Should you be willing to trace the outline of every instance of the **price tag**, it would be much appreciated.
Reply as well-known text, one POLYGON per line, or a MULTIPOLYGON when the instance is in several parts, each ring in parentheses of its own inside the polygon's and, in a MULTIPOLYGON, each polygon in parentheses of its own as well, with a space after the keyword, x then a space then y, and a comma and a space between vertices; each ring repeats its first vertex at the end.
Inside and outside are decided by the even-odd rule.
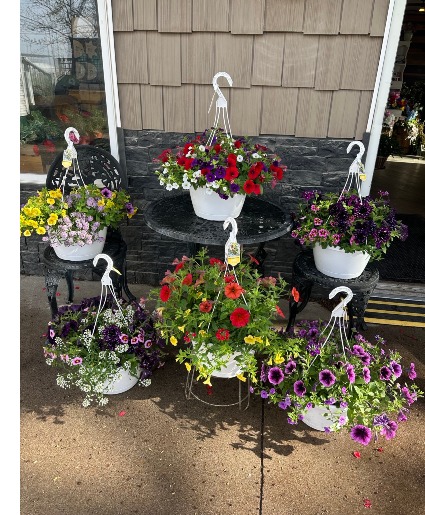
POLYGON ((227 248, 227 252, 226 259, 229 265, 235 266, 240 263, 241 260, 240 255, 240 245, 236 241, 230 243, 227 248))

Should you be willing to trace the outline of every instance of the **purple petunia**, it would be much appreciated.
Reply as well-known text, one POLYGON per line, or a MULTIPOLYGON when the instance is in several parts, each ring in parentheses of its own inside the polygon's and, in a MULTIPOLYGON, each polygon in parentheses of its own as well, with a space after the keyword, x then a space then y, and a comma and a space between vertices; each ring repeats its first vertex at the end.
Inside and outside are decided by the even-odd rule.
POLYGON ((291 404, 291 400, 288 394, 286 397, 286 398, 278 403, 278 407, 284 410, 286 410, 291 404))
POLYGON ((390 420, 382 427, 381 431, 381 435, 385 436, 386 440, 388 440, 392 439, 396 436, 396 432, 398 428, 398 424, 394 421, 390 420))
POLYGON ((297 396, 302 397, 305 395, 306 391, 306 389, 304 384, 302 380, 297 380, 294 384, 294 391, 297 396))
POLYGON ((353 427, 350 432, 350 435, 353 440, 365 446, 369 444, 372 438, 372 433, 371 429, 365 426, 359 424, 353 427))
POLYGON ((296 362, 292 360, 290 360, 285 366, 284 373, 285 371, 285 374, 289 375, 295 370, 296 366, 296 362))
POLYGON ((417 376, 415 369, 415 364, 412 362, 410 365, 409 369, 408 374, 409 379, 414 380, 417 376))
POLYGON ((333 385, 335 383, 336 379, 335 375, 329 370, 325 369, 320 372, 319 373, 319 380, 325 387, 329 387, 333 385))
POLYGON ((391 377, 392 373, 390 368, 386 366, 382 366, 380 370, 380 379, 383 380, 387 381, 391 379, 391 377))
POLYGON ((355 379, 355 370, 353 365, 352 364, 348 364, 346 367, 346 371, 348 379, 351 384, 354 383, 355 379))
POLYGON ((234 193, 237 193, 239 191, 240 187, 239 185, 235 183, 231 183, 230 186, 230 191, 234 193))
POLYGON ((265 399, 268 398, 269 395, 267 391, 263 390, 262 390, 260 394, 261 398, 265 399))
POLYGON ((271 384, 276 385, 280 384, 283 380, 284 379, 284 375, 281 369, 282 368, 275 366, 277 367, 271 367, 268 372, 268 379, 271 384))
POLYGON ((371 378, 370 370, 367 366, 363 367, 363 378, 365 383, 369 383, 371 378))
POLYGON ((101 191, 101 194, 105 197, 109 199, 112 197, 112 191, 107 188, 103 188, 101 191))
POLYGON ((401 376, 402 372, 402 368, 400 364, 394 361, 391 361, 390 366, 392 371, 396 378, 398 378, 401 376))

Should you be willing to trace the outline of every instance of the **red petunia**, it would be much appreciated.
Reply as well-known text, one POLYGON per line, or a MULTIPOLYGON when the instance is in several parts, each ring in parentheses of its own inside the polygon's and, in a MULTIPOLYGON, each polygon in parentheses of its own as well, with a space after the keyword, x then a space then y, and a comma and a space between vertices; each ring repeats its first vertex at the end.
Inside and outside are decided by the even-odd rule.
POLYGON ((191 150, 193 149, 193 144, 191 143, 187 143, 184 147, 183 151, 185 155, 191 150))
POLYGON ((251 194, 254 190, 255 185, 253 181, 249 179, 244 183, 243 188, 246 194, 251 194))
POLYGON ((258 184, 254 184, 254 188, 253 193, 256 195, 260 195, 261 193, 261 186, 258 184))
POLYGON ((235 179, 239 176, 239 172, 236 167, 232 166, 227 168, 226 169, 225 179, 228 181, 231 181, 235 179))
POLYGON ((255 165, 251 166, 248 172, 248 177, 253 180, 257 178, 260 174, 261 172, 260 168, 259 170, 255 165))
POLYGON ((216 333, 216 338, 221 341, 225 341, 229 339, 230 335, 230 331, 224 328, 219 328, 216 333))
POLYGON ((162 161, 163 163, 168 162, 171 153, 171 149, 165 149, 158 157, 158 159, 162 161))
POLYGON ((272 164, 270 167, 271 172, 272 170, 273 176, 276 180, 282 180, 284 172, 282 168, 274 165, 272 164))
POLYGON ((236 140, 234 144, 235 148, 239 149, 241 147, 242 143, 240 140, 236 140))
POLYGON ((300 298, 299 292, 298 291, 294 286, 291 291, 291 294, 295 302, 299 302, 300 298))
POLYGON ((208 174, 209 170, 208 168, 202 168, 201 170, 201 174, 204 176, 206 176, 208 174))
POLYGON ((236 166, 237 158, 235 154, 232 153, 227 156, 227 162, 231 165, 236 166))
POLYGON ((163 302, 167 302, 169 300, 171 293, 170 287, 167 285, 163 285, 160 291, 160 298, 163 302))
POLYGON ((186 162, 186 158, 184 156, 182 157, 178 157, 177 160, 177 164, 180 166, 184 166, 186 162))
POLYGON ((215 152, 218 153, 220 152, 222 147, 221 146, 220 144, 216 144, 215 146, 214 144, 214 148, 213 146, 215 152))
POLYGON ((233 326, 236 327, 243 327, 247 325, 249 323, 250 319, 250 312, 243 308, 237 308, 231 313, 230 318, 230 320, 233 326))
POLYGON ((235 275, 233 274, 228 274, 230 275, 226 275, 225 274, 224 279, 226 283, 230 283, 235 282, 235 275))
POLYGON ((194 160, 193 158, 187 158, 185 159, 184 168, 185 170, 189 170, 192 166, 192 164, 194 160))
POLYGON ((176 266, 174 272, 175 270, 175 274, 176 273, 181 269, 183 268, 184 264, 182 261, 180 264, 179 262, 176 266))
POLYGON ((244 290, 238 283, 235 282, 226 284, 224 291, 226 297, 234 300, 238 298, 244 293, 244 290))
POLYGON ((199 306, 199 309, 201 312, 208 313, 211 311, 213 304, 211 301, 206 300, 206 301, 201 302, 199 306))
POLYGON ((211 266, 218 264, 221 268, 222 266, 223 268, 224 264, 220 259, 216 258, 210 258, 209 262, 211 266))
POLYGON ((276 307, 276 311, 280 317, 281 316, 283 318, 285 318, 285 316, 281 309, 277 304, 276 307))
POLYGON ((188 273, 184 278, 182 282, 182 285, 186 285, 190 286, 192 284, 192 280, 193 280, 192 274, 188 273))

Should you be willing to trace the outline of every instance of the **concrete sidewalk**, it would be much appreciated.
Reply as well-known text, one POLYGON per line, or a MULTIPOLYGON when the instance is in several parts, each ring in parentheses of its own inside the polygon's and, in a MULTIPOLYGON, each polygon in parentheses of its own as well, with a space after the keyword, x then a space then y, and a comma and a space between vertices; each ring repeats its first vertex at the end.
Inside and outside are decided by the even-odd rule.
MULTIPOLYGON (((43 277, 21 276, 21 384, 20 401, 21 515, 259 515, 339 515, 365 513, 364 499, 370 499, 373 514, 407 515, 423 513, 425 473, 425 403, 423 399, 414 404, 407 423, 401 424, 396 438, 363 448, 351 440, 348 434, 327 434, 313 430, 302 424, 290 426, 281 410, 263 403, 260 398, 251 396, 250 407, 244 412, 235 407, 212 407, 184 397, 186 369, 170 358, 162 369, 156 370, 150 387, 136 387, 122 394, 110 396, 108 405, 101 409, 81 407, 82 395, 78 390, 63 390, 55 385, 55 370, 45 364, 42 347, 50 314, 43 277), (354 458, 353 451, 360 451, 362 457, 354 458)), ((415 360, 418 386, 425 391, 425 329, 390 326, 370 326, 365 336, 382 335, 390 346, 399 349, 407 364, 415 360)), ((75 302, 100 293, 100 282, 76 281, 75 302)), ((237 396, 238 380, 217 380, 213 387, 216 400, 224 393, 237 396)), ((302 319, 329 318, 329 311, 315 303, 310 303, 302 314, 302 319)), ((150 286, 129 285, 135 296, 146 296, 150 286)), ((65 303, 66 283, 59 285, 58 304, 65 303)), ((287 316, 287 303, 282 307, 287 316)))

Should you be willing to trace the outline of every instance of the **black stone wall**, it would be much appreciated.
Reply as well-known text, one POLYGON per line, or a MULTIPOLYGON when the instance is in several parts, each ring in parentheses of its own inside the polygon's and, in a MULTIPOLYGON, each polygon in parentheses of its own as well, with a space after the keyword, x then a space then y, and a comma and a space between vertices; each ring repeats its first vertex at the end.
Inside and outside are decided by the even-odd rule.
MULTIPOLYGON (((134 203, 139 209, 138 214, 127 222, 123 223, 121 229, 128 246, 127 258, 128 280, 129 284, 140 284, 157 285, 175 257, 189 254, 189 244, 165 237, 148 228, 143 219, 143 211, 152 200, 172 195, 161 187, 154 172, 159 166, 153 161, 165 149, 180 146, 185 136, 192 140, 195 134, 168 133, 156 131, 136 131, 124 130, 125 157, 129 192, 134 203)), ((266 146, 282 158, 282 163, 288 167, 283 181, 273 189, 266 190, 263 197, 281 205, 288 214, 297 210, 301 193, 307 189, 319 189, 323 191, 340 191, 345 183, 349 168, 358 151, 356 146, 348 155, 346 150, 351 140, 314 139, 276 136, 252 138, 257 142, 266 146)), ((265 264, 265 275, 276 275, 280 273, 286 280, 290 279, 293 259, 299 250, 289 234, 267 243, 265 248, 268 254, 265 264)), ((21 274, 30 275, 45 275, 40 257, 46 245, 40 238, 34 236, 28 239, 21 237, 21 274)), ((41 186, 21 184, 21 204, 41 186)), ((210 248, 210 254, 222 258, 223 248, 210 248)), ((92 277, 88 274, 75 277, 81 280, 98 280, 97 276, 92 277)), ((244 252, 255 252, 255 246, 244 246, 244 252)))

